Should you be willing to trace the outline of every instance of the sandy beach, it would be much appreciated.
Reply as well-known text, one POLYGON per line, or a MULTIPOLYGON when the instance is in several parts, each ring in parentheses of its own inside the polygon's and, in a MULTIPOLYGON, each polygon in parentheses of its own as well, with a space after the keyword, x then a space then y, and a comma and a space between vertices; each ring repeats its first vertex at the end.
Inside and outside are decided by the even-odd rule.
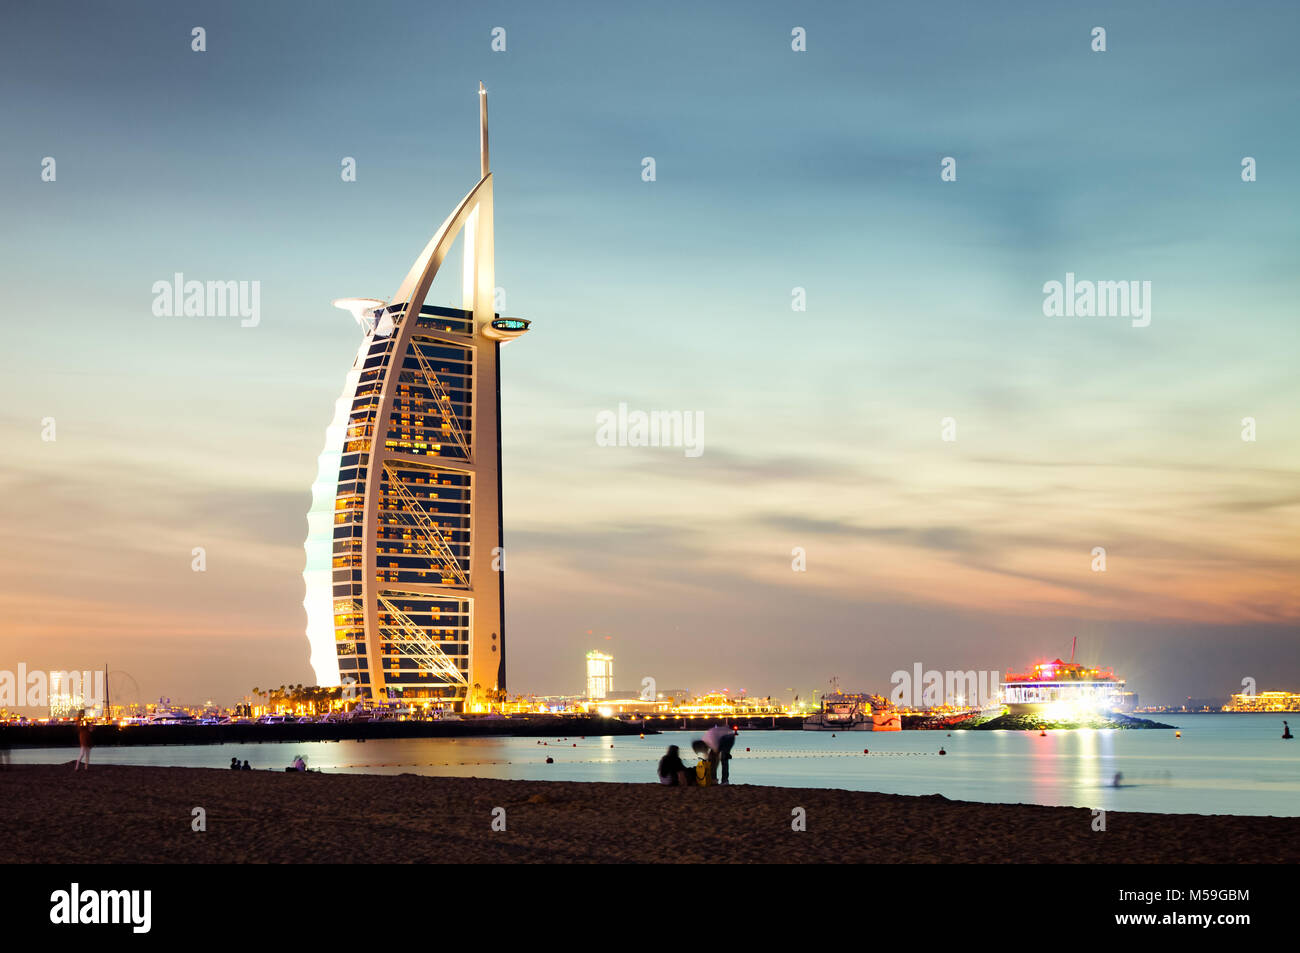
POLYGON ((1106 832, 1093 832, 1091 812, 1085 809, 955 802, 941 798, 741 785, 683 790, 655 785, 229 771, 212 769, 102 766, 74 775, 69 765, 15 766, 0 771, 0 793, 7 829, 0 851, 4 863, 553 862, 774 862, 927 863, 931 862, 1242 863, 1300 861, 1300 818, 1108 813, 1106 832), (206 809, 206 832, 191 831, 194 807, 206 809), (791 830, 795 807, 806 811, 806 831, 791 830), (504 807, 506 830, 492 830, 493 810, 504 807))

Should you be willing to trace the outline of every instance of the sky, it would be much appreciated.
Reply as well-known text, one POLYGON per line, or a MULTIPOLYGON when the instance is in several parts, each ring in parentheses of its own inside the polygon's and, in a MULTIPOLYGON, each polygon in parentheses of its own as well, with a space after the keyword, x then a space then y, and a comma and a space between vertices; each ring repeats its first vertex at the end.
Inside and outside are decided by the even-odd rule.
MULTIPOLYGON (((118 699, 235 702, 254 687, 311 681, 301 575, 316 460, 361 331, 332 298, 390 296, 445 215, 478 179, 477 83, 489 90, 498 286, 534 330, 501 353, 509 690, 542 694, 581 692, 587 649, 614 654, 616 688, 724 689, 785 698, 829 687, 885 692, 898 669, 1005 671, 1068 653, 1117 669, 1144 704, 1229 695, 1243 683, 1300 692, 1300 434, 1296 323, 1300 133, 1295 3, 1129 3, 721 4, 159 3, 95 6, 54 1, 0 11, 0 281, 7 291, 1 333, 0 670, 111 668, 118 699), (153 284, 186 279, 259 282, 261 318, 155 316, 153 284), (619 407, 700 414, 704 449, 599 446, 597 416, 619 407), (1124 316, 1045 316, 1045 282, 1150 281, 1148 326, 1124 316)), ((434 285, 429 303, 459 301, 454 267, 434 285)))

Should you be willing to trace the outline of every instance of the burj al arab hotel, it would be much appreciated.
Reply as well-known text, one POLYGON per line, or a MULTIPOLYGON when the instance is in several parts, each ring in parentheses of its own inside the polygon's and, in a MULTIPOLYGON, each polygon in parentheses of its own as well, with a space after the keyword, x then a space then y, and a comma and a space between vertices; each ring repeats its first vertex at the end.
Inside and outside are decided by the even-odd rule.
POLYGON ((478 711, 506 687, 499 369, 500 346, 526 333, 530 322, 494 313, 493 179, 489 169, 486 91, 479 84, 481 178, 436 231, 390 301, 364 298, 339 299, 335 305, 352 313, 364 334, 327 432, 308 518, 305 606, 312 664, 319 686, 351 686, 356 696, 372 702, 402 701, 478 711), (458 235, 464 250, 461 309, 425 304, 432 283, 458 235))

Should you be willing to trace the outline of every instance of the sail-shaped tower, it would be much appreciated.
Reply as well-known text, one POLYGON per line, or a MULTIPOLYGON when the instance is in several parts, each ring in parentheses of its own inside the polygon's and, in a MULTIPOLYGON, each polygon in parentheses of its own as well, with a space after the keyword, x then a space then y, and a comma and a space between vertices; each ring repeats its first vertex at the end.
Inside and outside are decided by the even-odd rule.
POLYGON ((489 166, 486 93, 480 83, 481 178, 432 236, 390 301, 354 297, 334 302, 355 316, 364 335, 327 432, 308 520, 305 608, 312 663, 319 686, 346 685, 366 700, 432 703, 458 710, 482 710, 506 687, 499 369, 499 346, 526 333, 530 322, 494 313, 493 182, 489 166), (464 247, 461 309, 424 304, 432 283, 457 236, 464 247))

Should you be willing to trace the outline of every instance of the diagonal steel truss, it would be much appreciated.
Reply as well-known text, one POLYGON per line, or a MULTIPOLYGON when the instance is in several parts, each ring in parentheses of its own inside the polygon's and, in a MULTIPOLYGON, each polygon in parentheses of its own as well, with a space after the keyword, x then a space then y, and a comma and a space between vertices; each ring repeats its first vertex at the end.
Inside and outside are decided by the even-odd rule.
POLYGON ((470 459, 470 452, 467 440, 462 430, 449 394, 421 350, 417 341, 412 341, 409 351, 415 356, 426 385, 433 394, 438 411, 446 427, 450 431, 453 441, 461 451, 465 459, 470 459))
POLYGON ((394 622, 390 625, 380 624, 381 636, 403 656, 414 660, 421 669, 435 675, 441 675, 449 681, 464 686, 468 684, 466 677, 425 630, 415 623, 386 596, 380 592, 378 600, 383 609, 394 622))
POLYGON ((428 553, 431 560, 444 562, 462 587, 470 589, 470 583, 458 560, 437 524, 431 520, 421 504, 400 479, 398 473, 391 463, 385 462, 383 466, 391 489, 397 494, 404 508, 399 510, 389 509, 382 512, 398 517, 417 531, 414 542, 428 553))

